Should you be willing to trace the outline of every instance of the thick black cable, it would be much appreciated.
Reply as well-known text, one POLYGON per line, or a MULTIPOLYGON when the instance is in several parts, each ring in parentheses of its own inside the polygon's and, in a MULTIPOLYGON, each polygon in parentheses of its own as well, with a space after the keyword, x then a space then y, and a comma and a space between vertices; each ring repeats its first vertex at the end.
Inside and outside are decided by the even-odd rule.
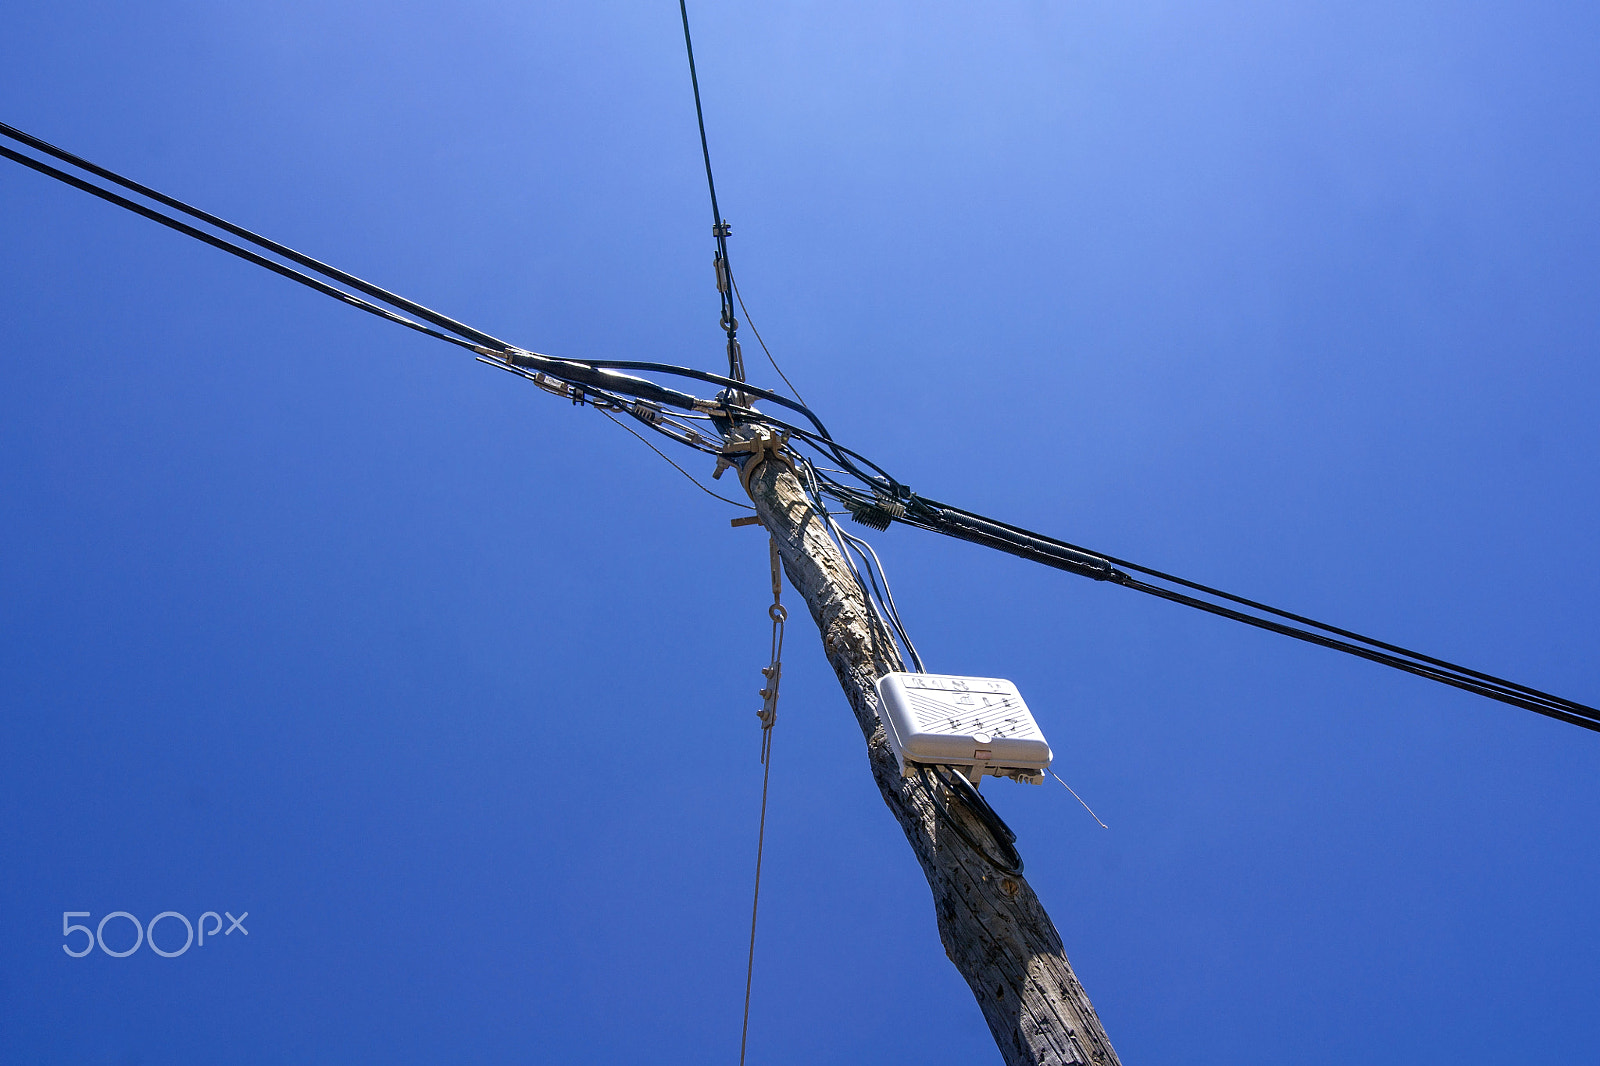
POLYGON ((1021 875, 1025 864, 1015 846, 1016 835, 957 769, 951 768, 953 777, 967 788, 961 789, 929 765, 918 764, 920 779, 939 818, 947 825, 976 853, 1002 873, 1014 876, 1021 875), (988 850, 980 845, 939 799, 933 780, 941 781, 953 794, 960 795, 966 806, 985 827, 1003 855, 1000 859, 995 858, 988 850))
MULTIPOLYGON (((480 344, 503 349, 512 347, 508 343, 332 266, 135 181, 0 121, 0 134, 217 228, 404 311, 445 330, 480 344)), ((162 219, 92 186, 70 179, 71 184, 158 221, 162 219)), ((28 158, 7 152, 8 157, 33 167, 28 158)), ((60 178, 62 172, 33 166, 43 172, 60 178)), ((199 239, 231 251, 233 246, 225 246, 205 237, 199 239)), ((196 237, 199 232, 185 229, 180 231, 196 237)))
POLYGON ((438 331, 239 245, 0 144, 0 155, 73 187, 366 312, 462 348, 517 366, 531 366, 570 384, 585 386, 623 411, 630 407, 604 390, 608 389, 689 410, 705 405, 698 398, 643 379, 522 350, 348 274, 144 186, 0 123, 0 132, 164 204, 170 204, 225 231, 238 234, 295 262, 309 264, 326 276, 349 280, 352 286, 399 306, 415 309, 469 338, 493 343, 493 348, 438 331))
MULTIPOLYGON (((816 427, 819 434, 831 443, 832 436, 815 413, 804 404, 775 392, 708 371, 655 362, 631 360, 584 360, 583 365, 600 368, 637 370, 667 374, 701 381, 744 393, 748 396, 776 403, 804 416, 816 427)), ((758 412, 731 404, 725 404, 733 414, 750 416, 751 421, 760 421, 764 417, 758 412)))
MULTIPOLYGON (((565 365, 555 367, 541 361, 537 368, 566 379, 562 369, 581 366, 645 370, 693 378, 777 403, 807 417, 825 440, 832 441, 830 432, 809 408, 786 397, 730 377, 665 364, 635 361, 575 362, 523 351, 507 342, 298 251, 136 181, 0 121, 0 134, 246 241, 484 347, 498 355, 509 352, 565 365)), ((424 333, 463 347, 462 342, 383 310, 274 261, 30 157, 0 146, 1 154, 32 169, 335 298, 424 333)), ((674 392, 665 402, 690 410, 697 408, 696 398, 674 392)))
MULTIPOLYGON (((863 455, 838 443, 815 413, 805 404, 768 390, 713 373, 669 364, 631 360, 585 360, 581 365, 585 367, 641 370, 683 377, 718 385, 728 390, 742 392, 747 396, 772 402, 801 414, 817 428, 815 434, 759 411, 725 401, 718 407, 734 421, 764 424, 789 433, 793 436, 810 442, 830 454, 865 484, 874 484, 874 477, 857 468, 852 460, 858 460, 875 471, 889 485, 899 485, 885 470, 863 455)), ((695 410, 707 410, 703 404, 695 410)))
POLYGON ((475 351, 498 358, 515 366, 540 371, 568 382, 614 391, 691 411, 703 409, 705 402, 691 395, 673 390, 646 379, 620 374, 590 363, 566 360, 518 349, 503 352, 474 348, 475 351))
POLYGON ((42 162, 0 145, 0 155, 62 182, 259 266, 369 313, 433 337, 470 350, 477 350, 477 346, 428 327, 249 250, 213 235, 42 162))
MULTIPOLYGON (((967 530, 983 533, 985 543, 1001 539, 1008 533, 1018 538, 1002 549, 1101 580, 1107 580, 1145 592, 1156 587, 1135 580, 1118 568, 1130 570, 1345 638, 1327 645, 1343 648, 1348 641, 1470 679, 1485 686, 1484 691, 1502 691, 1578 713, 1600 715, 1600 711, 1531 687, 1289 612, 1133 563, 940 504, 929 501, 919 501, 940 513, 929 528, 956 535, 967 530), (945 519, 954 520, 957 529, 940 528, 945 519)), ((1191 606, 1204 602, 1190 597, 1176 598, 1162 595, 1191 606)), ((921 513, 907 514, 912 524, 920 524, 921 513)))
POLYGON ((583 363, 530 353, 365 281, 91 163, 1 122, 0 134, 172 208, 426 320, 456 336, 449 335, 38 160, 0 145, 1 156, 350 305, 440 340, 591 390, 621 410, 630 409, 610 391, 734 421, 766 423, 831 456, 874 492, 872 496, 825 477, 829 492, 845 502, 877 506, 879 492, 906 503, 898 521, 994 548, 1087 577, 1115 583, 1260 628, 1333 649, 1600 732, 1600 711, 1549 693, 1107 555, 912 494, 871 460, 837 442, 807 405, 732 378, 665 364, 628 361, 583 363), (614 373, 610 369, 636 369, 692 378, 723 386, 728 402, 713 404, 646 379, 614 373), (816 434, 730 401, 741 394, 767 400, 803 414, 816 428, 816 434), (1134 579, 1119 567, 1295 623, 1288 626, 1134 579), (859 460, 879 475, 867 475, 853 460, 859 460), (1332 639, 1296 626, 1305 626, 1342 639, 1332 639))
MULTIPOLYGON (((910 509, 899 521, 1011 553, 1053 567, 1122 586, 1252 626, 1342 652, 1592 730, 1600 731, 1600 710, 1526 686, 1356 634, 1341 640, 1324 632, 1349 633, 1321 623, 1309 623, 1325 633, 1261 617, 1139 580, 1113 565, 1111 558, 952 508, 920 501, 924 506, 910 509)), ((1263 607, 1264 612, 1298 620, 1301 616, 1263 607)), ((1255 602, 1223 593, 1221 597, 1253 607, 1255 602)), ((1147 569, 1116 561, 1147 574, 1147 569)), ((847 500, 856 494, 836 493, 847 500)), ((1179 582, 1192 588, 1197 583, 1179 582)))
MULTIPOLYGON (((1543 698, 1563 702, 1562 698, 1530 687, 1369 637, 1158 570, 1042 535, 992 519, 981 519, 987 523, 1035 540, 1048 542, 1081 553, 1109 564, 1175 584, 1207 595, 1228 601, 1361 643, 1543 698)), ((979 517, 935 501, 924 500, 928 504, 950 513, 979 517)))
POLYGON ((731 231, 718 206, 690 31, 686 0, 680 0, 680 9, 697 118, 697 122, 713 215, 713 234, 717 248, 715 263, 721 307, 721 324, 726 334, 730 377, 742 382, 745 375, 739 347, 736 337, 738 322, 734 314, 731 294, 732 274, 728 256, 727 238, 731 231))
POLYGON ((964 539, 970 540, 1097 580, 1119 580, 1119 572, 1103 557, 1051 542, 1049 538, 1015 533, 991 520, 968 513, 945 509, 932 515, 908 507, 906 517, 900 520, 964 539))
POLYGON ((1255 627, 1342 652, 1540 714, 1600 733, 1600 711, 1561 698, 1541 699, 1525 695, 1516 690, 1521 686, 1502 687, 1435 667, 1268 619, 1261 618, 1143 582, 1131 579, 1123 583, 1126 587, 1255 627))
POLYGON ((698 126, 713 215, 714 225, 720 225, 722 218, 718 206, 701 101, 686 4, 686 0, 680 0, 680 9, 693 91, 698 126))
POLYGON ((809 408, 786 397, 723 376, 665 364, 642 362, 579 363, 529 352, 343 271, 59 148, 0 121, 1 134, 238 237, 393 306, 401 308, 459 336, 449 336, 237 244, 29 156, 0 145, 0 154, 33 170, 357 308, 451 344, 516 362, 568 381, 617 391, 688 410, 702 410, 706 405, 697 398, 640 378, 602 373, 605 368, 649 370, 702 380, 777 403, 808 417, 825 440, 832 441, 827 429, 809 408))
MULTIPOLYGON (((762 424, 782 431, 831 456, 867 486, 877 484, 879 479, 861 470, 852 460, 858 460, 878 473, 881 479, 892 484, 897 484, 883 469, 862 454, 840 444, 829 435, 812 433, 760 411, 733 409, 742 419, 762 424)), ((813 423, 817 422, 815 416, 811 416, 813 423)))

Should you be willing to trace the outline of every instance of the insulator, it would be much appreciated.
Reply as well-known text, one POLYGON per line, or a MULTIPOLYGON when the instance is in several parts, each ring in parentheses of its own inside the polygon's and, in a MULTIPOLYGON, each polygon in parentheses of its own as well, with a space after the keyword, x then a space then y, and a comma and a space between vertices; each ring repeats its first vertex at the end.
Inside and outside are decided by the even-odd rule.
POLYGON ((846 501, 846 507, 854 520, 871 528, 882 531, 888 529, 893 517, 888 511, 874 504, 854 501, 846 501))
POLYGON ((875 493, 875 501, 876 509, 885 512, 894 519, 903 518, 906 512, 905 504, 900 501, 890 498, 880 493, 875 493))

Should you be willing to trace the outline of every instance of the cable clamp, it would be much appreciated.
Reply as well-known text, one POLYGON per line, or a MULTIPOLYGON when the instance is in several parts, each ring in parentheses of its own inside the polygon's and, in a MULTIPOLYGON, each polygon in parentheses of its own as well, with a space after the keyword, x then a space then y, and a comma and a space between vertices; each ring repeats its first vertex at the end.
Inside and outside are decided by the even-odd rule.
POLYGON ((715 481, 730 467, 738 467, 742 485, 748 493, 750 489, 750 479, 756 469, 768 460, 780 462, 793 473, 793 464, 784 453, 789 438, 787 433, 775 434, 767 427, 756 427, 754 436, 745 439, 729 441, 725 443, 712 476, 715 481), (738 456, 745 456, 741 464, 738 460, 738 456))
POLYGON ((763 698, 763 709, 756 713, 764 729, 770 729, 775 722, 779 680, 781 676, 781 662, 774 662, 772 666, 762 669, 762 673, 768 680, 768 686, 757 693, 763 698))
POLYGON ((769 550, 773 595, 773 602, 767 610, 772 623, 771 663, 761 671, 768 682, 759 693, 763 700, 763 708, 756 713, 763 731, 761 760, 766 763, 770 754, 771 731, 775 723, 782 667, 781 658, 787 610, 781 605, 781 558, 776 539, 769 538, 769 550))
POLYGON ((542 372, 536 372, 530 377, 536 386, 549 393, 566 398, 571 397, 574 391, 574 387, 568 383, 552 377, 542 372))

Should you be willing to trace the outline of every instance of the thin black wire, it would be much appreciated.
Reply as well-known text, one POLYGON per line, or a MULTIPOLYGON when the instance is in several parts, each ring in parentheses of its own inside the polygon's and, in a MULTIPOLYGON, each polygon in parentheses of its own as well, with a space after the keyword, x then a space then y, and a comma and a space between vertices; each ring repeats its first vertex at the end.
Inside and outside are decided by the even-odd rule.
POLYGON ((805 403, 803 396, 784 373, 771 352, 750 315, 745 305, 736 282, 732 277, 730 271, 730 281, 734 294, 738 301, 740 309, 745 314, 745 321, 750 327, 762 349, 775 371, 802 404, 805 403))
POLYGON ((602 414, 643 443, 662 458, 699 489, 709 495, 723 502, 748 510, 756 510, 753 506, 727 498, 706 487, 651 442, 625 423, 619 420, 603 407, 596 407, 602 414))

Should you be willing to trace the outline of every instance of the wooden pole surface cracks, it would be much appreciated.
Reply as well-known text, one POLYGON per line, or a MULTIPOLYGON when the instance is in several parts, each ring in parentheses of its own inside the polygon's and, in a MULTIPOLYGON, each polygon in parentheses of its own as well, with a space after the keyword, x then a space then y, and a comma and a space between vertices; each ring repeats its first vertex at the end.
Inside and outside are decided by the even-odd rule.
MULTIPOLYGON (((898 650, 868 607, 861 590, 788 464, 769 460, 759 450, 746 461, 758 464, 744 479, 761 522, 775 539, 789 581, 805 600, 820 631, 823 646, 866 739, 870 766, 884 801, 902 827, 932 889, 939 931, 946 953, 969 984, 1007 1066, 1121 1066, 1094 1009, 1067 960, 1059 934, 1024 877, 1002 873, 940 821, 920 778, 902 778, 877 716, 875 680, 883 674, 904 669, 898 650)), ((948 791, 939 800, 979 845, 993 847, 987 831, 948 791)))

